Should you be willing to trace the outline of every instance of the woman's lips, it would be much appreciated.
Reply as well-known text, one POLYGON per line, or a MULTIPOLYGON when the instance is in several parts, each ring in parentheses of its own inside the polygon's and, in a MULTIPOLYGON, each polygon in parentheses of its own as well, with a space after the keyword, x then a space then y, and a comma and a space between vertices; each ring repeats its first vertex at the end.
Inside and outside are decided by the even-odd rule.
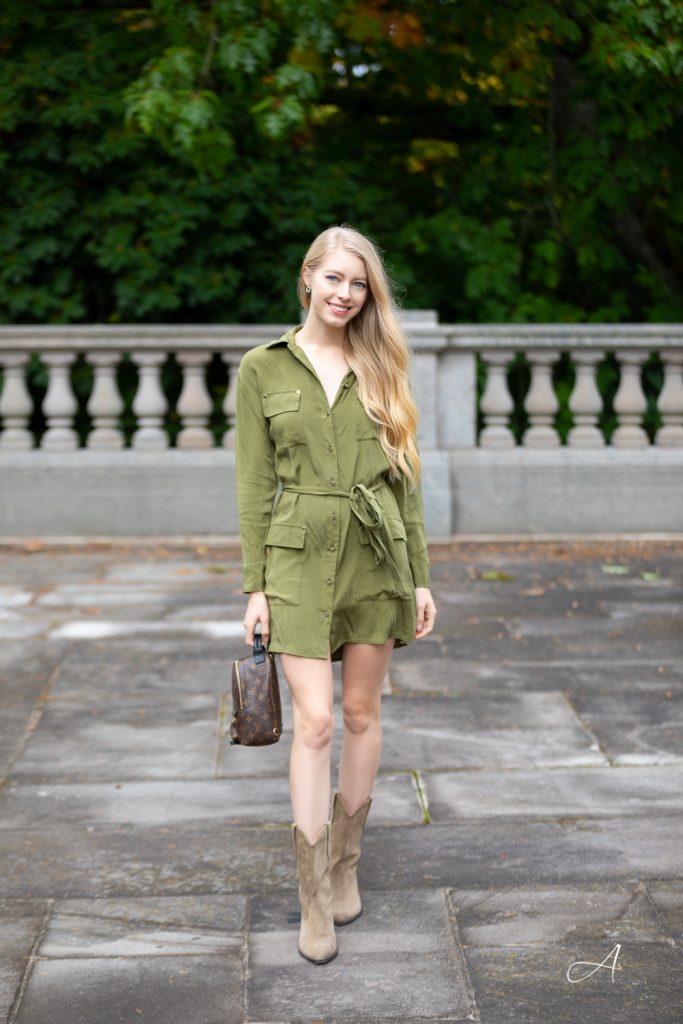
POLYGON ((332 303, 328 303, 331 310, 337 315, 345 315, 348 311, 350 307, 345 307, 336 305, 332 303))

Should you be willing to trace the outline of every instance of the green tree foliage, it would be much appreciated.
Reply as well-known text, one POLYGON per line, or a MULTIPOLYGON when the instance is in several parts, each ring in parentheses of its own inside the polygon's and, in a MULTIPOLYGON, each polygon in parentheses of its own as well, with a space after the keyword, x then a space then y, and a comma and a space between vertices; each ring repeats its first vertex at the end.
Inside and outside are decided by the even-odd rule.
POLYGON ((519 0, 490 0, 336 0, 156 0, 140 6, 10 1, 1 12, 0 112, 2 193, 0 317, 4 322, 291 321, 298 313, 293 283, 309 239, 329 224, 346 221, 373 235, 384 248, 405 306, 436 309, 444 321, 668 321, 683 314, 683 7, 675 0, 519 0))

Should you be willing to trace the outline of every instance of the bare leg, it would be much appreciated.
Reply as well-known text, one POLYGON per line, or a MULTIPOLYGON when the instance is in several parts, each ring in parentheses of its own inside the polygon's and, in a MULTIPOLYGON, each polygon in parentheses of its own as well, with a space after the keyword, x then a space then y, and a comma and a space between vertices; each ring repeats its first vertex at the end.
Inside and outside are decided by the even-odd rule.
POLYGON ((342 675, 344 727, 338 789, 347 813, 352 815, 371 794, 379 766, 381 747, 381 724, 380 715, 382 686, 392 655, 395 640, 391 639, 384 644, 367 644, 345 643, 342 654, 342 675))
POLYGON ((293 708, 293 736, 291 748, 289 777, 293 819, 311 844, 315 843, 321 828, 329 818, 331 753, 334 727, 332 666, 330 659, 307 658, 280 652, 279 657, 292 696, 293 708))

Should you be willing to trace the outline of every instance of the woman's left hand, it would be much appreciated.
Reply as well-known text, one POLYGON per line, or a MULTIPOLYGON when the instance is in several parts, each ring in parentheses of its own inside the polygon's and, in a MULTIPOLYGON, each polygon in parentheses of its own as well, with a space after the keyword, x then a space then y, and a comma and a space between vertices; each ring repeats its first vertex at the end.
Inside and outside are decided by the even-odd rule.
POLYGON ((436 613, 436 608, 429 588, 421 587, 416 587, 415 590, 416 595, 417 619, 415 639, 422 638, 431 632, 434 625, 436 613))

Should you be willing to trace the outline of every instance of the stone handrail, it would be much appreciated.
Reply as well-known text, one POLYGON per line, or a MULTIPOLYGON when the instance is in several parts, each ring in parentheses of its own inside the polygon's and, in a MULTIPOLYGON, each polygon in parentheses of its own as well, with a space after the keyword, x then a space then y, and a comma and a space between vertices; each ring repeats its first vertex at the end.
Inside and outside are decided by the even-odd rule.
MULTIPOLYGON (((574 421, 566 442, 572 448, 595 449, 607 446, 598 424, 603 404, 596 380, 598 363, 613 352, 621 373, 613 407, 619 423, 609 441, 614 448, 683 448, 683 324, 441 325, 432 311, 414 311, 403 314, 412 350, 412 382, 421 417, 419 436, 421 449, 548 449, 562 445, 553 423, 559 404, 552 382, 553 366, 566 351, 577 369, 569 406, 574 421), (506 378, 507 366, 522 352, 530 365, 531 383, 523 404, 530 424, 518 446, 508 421, 514 406, 506 378), (647 402, 641 382, 641 368, 654 350, 659 353, 665 378, 656 403, 662 423, 652 444, 641 423, 647 402), (486 384, 479 404, 477 400, 477 359, 485 364, 486 384), (484 422, 478 434, 477 416, 484 422)), ((226 427, 220 446, 229 450, 234 444, 236 366, 247 349, 280 336, 290 325, 276 325, 156 325, 0 326, 0 372, 4 378, 0 398, 0 454, 35 449, 34 436, 29 426, 35 408, 26 381, 28 362, 36 354, 45 368, 49 383, 41 408, 48 424, 38 448, 59 453, 79 448, 80 440, 73 421, 79 407, 69 379, 72 365, 81 352, 94 372, 94 384, 86 405, 94 424, 85 441, 85 449, 112 451, 126 447, 119 423, 124 404, 116 383, 117 366, 126 353, 140 374, 132 409, 137 421, 131 448, 140 451, 158 451, 171 447, 164 423, 170 404, 161 384, 161 368, 172 353, 182 373, 182 389, 175 409, 183 424, 175 443, 182 450, 215 448, 214 434, 207 425, 214 407, 205 374, 216 353, 227 369, 228 387, 221 405, 226 427)))

